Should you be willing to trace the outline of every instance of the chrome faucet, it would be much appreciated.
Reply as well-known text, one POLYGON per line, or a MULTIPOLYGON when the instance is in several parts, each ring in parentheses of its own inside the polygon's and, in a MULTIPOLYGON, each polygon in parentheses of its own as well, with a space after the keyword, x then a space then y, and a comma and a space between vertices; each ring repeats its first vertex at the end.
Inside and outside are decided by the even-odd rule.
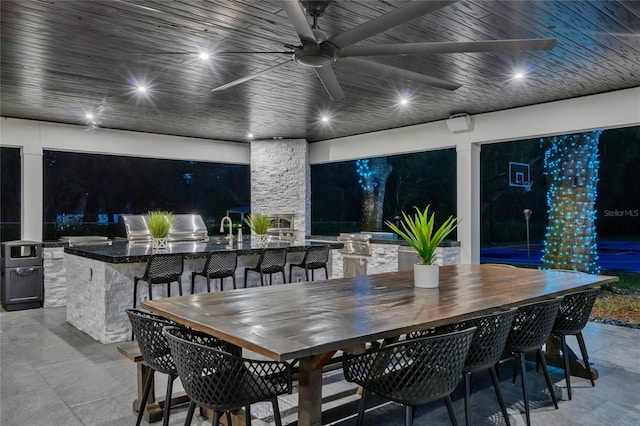
POLYGON ((229 234, 227 238, 228 238, 230 243, 232 242, 233 236, 233 232, 232 221, 230 217, 226 216, 222 218, 220 228, 220 232, 224 232, 224 227, 225 221, 228 221, 229 225, 229 234))

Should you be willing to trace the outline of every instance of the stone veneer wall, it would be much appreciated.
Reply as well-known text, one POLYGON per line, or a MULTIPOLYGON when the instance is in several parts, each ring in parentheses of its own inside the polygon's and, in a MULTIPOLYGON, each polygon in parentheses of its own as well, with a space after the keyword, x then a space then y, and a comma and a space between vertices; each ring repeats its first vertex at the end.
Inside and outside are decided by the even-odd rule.
POLYGON ((310 167, 308 161, 308 145, 305 139, 293 139, 289 140, 259 140, 251 142, 251 211, 267 214, 295 214, 294 228, 298 231, 295 239, 302 240, 310 233, 310 167))
POLYGON ((65 306, 67 302, 67 276, 65 259, 64 254, 64 247, 46 247, 43 249, 44 293, 44 307, 52 307, 65 306))
MULTIPOLYGON (((388 244, 372 244, 372 256, 367 258, 367 275, 398 271, 398 245, 388 244)), ((440 265, 445 265, 458 264, 461 262, 460 247, 438 247, 435 254, 436 258, 434 263, 440 265)), ((344 276, 343 265, 343 254, 338 250, 331 250, 331 278, 341 278, 344 276)))

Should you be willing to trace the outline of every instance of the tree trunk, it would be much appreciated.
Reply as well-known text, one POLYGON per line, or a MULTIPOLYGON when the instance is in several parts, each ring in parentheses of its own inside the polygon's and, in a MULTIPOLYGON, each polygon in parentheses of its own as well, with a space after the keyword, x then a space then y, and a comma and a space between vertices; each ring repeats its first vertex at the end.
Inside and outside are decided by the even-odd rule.
POLYGON ((371 159, 357 161, 357 170, 360 177, 360 184, 364 192, 363 200, 362 223, 362 229, 366 231, 374 231, 382 229, 383 208, 384 203, 385 191, 387 179, 392 170, 392 166, 387 162, 386 156, 371 159))
POLYGON ((581 134, 552 137, 547 139, 550 145, 545 154, 545 174, 549 180, 547 199, 549 214, 542 261, 542 268, 576 270, 589 273, 598 273, 597 251, 595 225, 595 202, 597 193, 598 171, 598 142, 601 131, 594 131, 581 134))

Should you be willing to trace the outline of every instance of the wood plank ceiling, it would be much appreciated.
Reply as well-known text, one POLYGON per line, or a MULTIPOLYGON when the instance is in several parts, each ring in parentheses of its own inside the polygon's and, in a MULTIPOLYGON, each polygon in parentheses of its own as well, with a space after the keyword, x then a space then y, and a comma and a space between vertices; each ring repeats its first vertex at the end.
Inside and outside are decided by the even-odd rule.
MULTIPOLYGON (((359 44, 534 38, 558 38, 558 45, 551 51, 507 53, 463 53, 371 58, 377 61, 459 83, 463 87, 453 92, 379 75, 371 75, 338 60, 333 68, 347 98, 332 103, 313 70, 293 62, 245 83, 222 91, 210 92, 215 87, 291 59, 286 54, 222 54, 231 51, 286 51, 285 44, 299 45, 299 37, 278 0, 252 0, 207 1, 197 0, 77 0, 57 1, 3 0, 1 6, 1 116, 86 125, 85 112, 92 112, 99 127, 244 142, 250 132, 257 138, 304 138, 311 142, 445 119, 454 112, 476 114, 640 86, 640 1, 461 1, 367 39, 359 44), (150 88, 148 97, 136 95, 131 87, 137 80, 150 88), (220 52, 208 62, 198 59, 198 51, 220 52), (526 70, 528 78, 518 81, 511 79, 515 70, 526 70), (410 104, 400 108, 397 97, 410 94, 410 104), (322 113, 332 115, 329 124, 318 121, 322 113)), ((408 1, 336 0, 319 20, 320 27, 330 35, 340 33, 404 5, 408 1)))

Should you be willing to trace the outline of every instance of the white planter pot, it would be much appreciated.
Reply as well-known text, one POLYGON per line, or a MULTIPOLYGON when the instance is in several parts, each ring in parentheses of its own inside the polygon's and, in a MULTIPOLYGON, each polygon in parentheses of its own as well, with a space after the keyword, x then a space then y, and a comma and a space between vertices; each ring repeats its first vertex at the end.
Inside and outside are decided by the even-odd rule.
POLYGON ((268 235, 266 234, 253 234, 252 237, 254 242, 256 246, 261 247, 266 247, 268 242, 268 235))
POLYGON ((156 250, 161 249, 167 249, 167 245, 168 243, 167 238, 152 238, 152 248, 156 250))
POLYGON ((414 283, 415 287, 422 288, 439 288, 439 265, 434 265, 414 264, 414 283))

